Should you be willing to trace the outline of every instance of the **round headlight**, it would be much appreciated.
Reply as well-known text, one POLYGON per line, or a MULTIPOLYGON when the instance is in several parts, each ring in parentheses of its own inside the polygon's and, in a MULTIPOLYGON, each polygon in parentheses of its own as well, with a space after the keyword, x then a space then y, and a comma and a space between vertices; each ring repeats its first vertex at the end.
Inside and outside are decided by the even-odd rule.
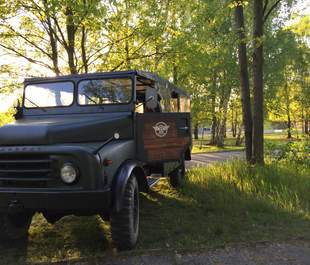
POLYGON ((71 163, 67 163, 63 165, 60 171, 61 179, 67 184, 71 184, 76 181, 78 175, 78 171, 71 163))

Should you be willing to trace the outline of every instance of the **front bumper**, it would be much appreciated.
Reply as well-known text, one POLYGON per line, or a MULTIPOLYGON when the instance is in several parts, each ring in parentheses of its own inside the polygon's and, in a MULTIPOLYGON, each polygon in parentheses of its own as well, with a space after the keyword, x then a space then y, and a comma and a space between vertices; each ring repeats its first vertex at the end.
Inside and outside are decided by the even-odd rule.
POLYGON ((110 190, 104 190, 86 191, 82 190, 78 191, 63 190, 51 191, 53 190, 46 191, 24 190, 0 190, 0 212, 28 211, 38 211, 42 212, 46 211, 65 212, 72 212, 72 213, 85 211, 94 212, 107 211, 110 209, 111 199, 111 194, 110 190))

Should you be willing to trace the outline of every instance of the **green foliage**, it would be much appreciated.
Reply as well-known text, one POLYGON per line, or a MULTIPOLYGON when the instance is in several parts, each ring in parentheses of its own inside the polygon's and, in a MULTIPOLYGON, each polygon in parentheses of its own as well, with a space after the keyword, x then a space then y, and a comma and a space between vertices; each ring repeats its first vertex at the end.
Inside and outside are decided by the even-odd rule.
MULTIPOLYGON (((0 54, 10 54, 0 62, 0 93, 16 90, 23 76, 42 76, 58 74, 67 74, 76 69, 77 73, 132 69, 140 69, 157 72, 192 94, 192 111, 193 123, 202 126, 210 124, 214 117, 218 121, 217 132, 227 120, 227 128, 231 125, 241 129, 242 125, 239 73, 237 62, 236 38, 234 30, 233 13, 236 1, 219 0, 204 1, 196 0, 192 1, 180 0, 163 1, 149 0, 119 0, 101 1, 97 0, 61 1, 54 0, 50 1, 10 0, 1 3, 0 14, 0 54), (7 62, 6 58, 14 58, 14 64, 7 62), (72 60, 71 65, 68 58, 71 53, 72 60)), ((296 20, 291 26, 286 26, 290 15, 283 15, 280 3, 265 23, 265 36, 261 40, 264 45, 264 73, 266 117, 273 121, 287 121, 287 113, 295 114, 290 117, 293 122, 309 118, 309 47, 309 18, 306 16, 296 20), (283 89, 287 82, 288 90, 283 89)), ((244 3, 247 33, 245 40, 250 54, 253 50, 251 33, 253 1, 238 1, 244 3)), ((278 1, 270 0, 266 8, 270 8, 278 1)), ((293 1, 281 1, 291 5, 293 1)))
POLYGON ((2 126, 13 121, 14 121, 14 117, 13 116, 15 113, 14 109, 13 108, 9 109, 7 112, 3 113, 0 113, 0 126, 2 126))
POLYGON ((282 144, 273 143, 267 142, 265 146, 266 146, 265 151, 268 156, 272 160, 285 162, 283 163, 294 163, 302 165, 309 166, 310 168, 310 144, 309 140, 305 140, 303 141, 290 141, 286 143, 282 144))
POLYGON ((299 121, 309 120, 310 115, 309 110, 309 99, 310 94, 309 83, 309 65, 310 60, 309 53, 309 44, 307 40, 306 28, 307 20, 302 18, 297 22, 288 27, 279 28, 276 32, 272 31, 268 31, 266 35, 265 64, 265 103, 269 120, 275 121, 286 121, 288 125, 290 120, 296 123, 299 121))

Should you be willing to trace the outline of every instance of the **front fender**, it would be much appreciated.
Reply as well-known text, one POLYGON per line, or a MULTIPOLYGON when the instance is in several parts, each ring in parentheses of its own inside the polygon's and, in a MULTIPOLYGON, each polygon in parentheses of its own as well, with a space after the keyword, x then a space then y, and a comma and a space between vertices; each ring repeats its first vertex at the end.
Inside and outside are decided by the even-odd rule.
POLYGON ((134 171, 136 177, 139 184, 139 188, 142 192, 147 190, 147 183, 144 171, 141 164, 138 161, 130 160, 124 163, 119 169, 115 176, 112 189, 113 193, 112 204, 113 202, 113 210, 117 212, 118 212, 122 209, 123 205, 122 204, 125 191, 128 180, 134 171))

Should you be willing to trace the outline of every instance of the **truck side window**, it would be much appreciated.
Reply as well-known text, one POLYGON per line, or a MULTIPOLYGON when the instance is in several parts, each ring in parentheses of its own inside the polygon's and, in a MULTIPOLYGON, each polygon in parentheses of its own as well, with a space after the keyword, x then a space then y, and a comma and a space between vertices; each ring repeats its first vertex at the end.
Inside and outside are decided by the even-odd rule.
POLYGON ((135 108, 135 112, 140 113, 144 113, 144 104, 140 102, 137 102, 135 108))
POLYGON ((170 101, 170 111, 173 112, 178 112, 178 98, 171 98, 170 101))
POLYGON ((190 99, 188 97, 184 96, 180 96, 180 112, 190 112, 190 99))

